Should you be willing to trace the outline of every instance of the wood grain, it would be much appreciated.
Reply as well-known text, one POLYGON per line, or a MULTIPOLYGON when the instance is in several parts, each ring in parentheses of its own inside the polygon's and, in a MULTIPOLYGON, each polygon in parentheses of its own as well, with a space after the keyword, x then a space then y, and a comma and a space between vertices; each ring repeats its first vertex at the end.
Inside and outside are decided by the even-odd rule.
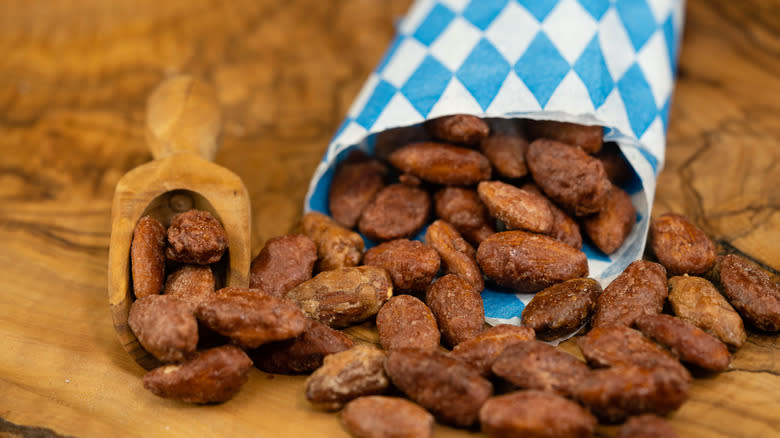
MULTIPOLYGON (((346 437, 335 415, 314 411, 303 398, 302 377, 272 376, 253 369, 250 381, 235 399, 222 405, 197 407, 159 399, 141 387, 142 370, 123 349, 113 329, 106 293, 111 201, 117 182, 126 172, 152 159, 146 147, 144 116, 146 97, 162 78, 187 72, 215 84, 224 112, 224 135, 215 162, 239 175, 248 189, 252 206, 252 251, 255 255, 267 238, 295 229, 310 176, 353 99, 391 40, 394 24, 412 1, 353 0, 321 1, 99 0, 6 0, 0 20, 0 263, 0 435, 144 436, 201 435, 346 437)), ((689 0, 677 83, 670 118, 666 166, 660 178, 653 215, 673 210, 687 215, 714 237, 723 252, 739 252, 769 268, 777 282, 780 265, 780 216, 778 212, 780 113, 780 12, 775 1, 689 0)), ((670 418, 681 436, 722 437, 780 436, 780 352, 778 336, 751 332, 747 344, 735 354, 731 369, 723 374, 697 377, 691 399, 670 418)), ((349 331, 356 338, 376 342, 372 330, 362 326, 349 331)), ((450 437, 478 435, 437 426, 436 436, 450 437)), ((614 436, 615 427, 600 427, 598 436, 614 436)))

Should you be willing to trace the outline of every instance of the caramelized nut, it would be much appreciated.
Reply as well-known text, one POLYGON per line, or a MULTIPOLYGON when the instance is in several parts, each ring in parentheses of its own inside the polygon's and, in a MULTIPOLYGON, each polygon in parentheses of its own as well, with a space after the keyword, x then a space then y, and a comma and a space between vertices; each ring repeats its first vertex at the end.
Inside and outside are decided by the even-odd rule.
POLYGON ((598 297, 602 292, 601 287, 597 281, 589 278, 576 278, 553 285, 535 294, 522 311, 522 324, 531 327, 541 340, 552 340, 573 333, 586 322, 595 308, 598 297))
POLYGON ((480 410, 479 417, 483 433, 493 438, 527 437, 544 438, 587 438, 594 434, 597 422, 594 416, 576 403, 554 394, 535 390, 525 390, 494 397, 487 400, 480 410))
POLYGON ((439 253, 442 263, 444 271, 449 274, 454 274, 459 276, 468 282, 477 292, 481 292, 484 288, 484 283, 481 271, 474 257, 475 251, 450 224, 442 220, 437 220, 428 226, 425 236, 425 241, 439 253))
POLYGON ((392 165, 403 172, 411 174, 429 182, 446 185, 473 185, 480 181, 489 179, 491 175, 491 167, 488 159, 478 152, 470 149, 453 146, 446 144, 430 142, 422 142, 420 143, 413 143, 399 149, 390 154, 389 160, 392 165))
POLYGON ((473 289, 470 284, 461 277, 453 274, 448 274, 440 278, 430 286, 426 294, 426 302, 435 317, 442 335, 442 339, 445 344, 451 347, 455 346, 462 342, 473 338, 482 332, 485 323, 483 302, 480 293, 473 289))
POLYGON ((348 431, 358 438, 431 438, 433 434, 434 417, 420 406, 403 398, 382 396, 366 396, 353 400, 347 404, 341 414, 342 423, 348 431))
POLYGON ((381 307, 393 294, 393 287, 389 274, 382 268, 371 266, 360 266, 358 267, 348 267, 322 272, 311 279, 302 283, 288 292, 285 297, 298 305, 307 316, 335 328, 344 327, 361 322, 375 315, 381 307))
POLYGON ((714 286, 704 278, 685 276, 674 276, 669 281, 669 300, 675 314, 679 317, 692 323, 707 332, 713 335, 731 347, 738 348, 743 345, 747 337, 742 320, 733 308, 714 286))
POLYGON ((235 287, 227 287, 219 290, 205 298, 197 308, 196 313, 197 319, 216 332, 228 337, 239 346, 246 348, 254 348, 269 342, 293 338, 302 333, 305 326, 305 319, 303 314, 293 302, 269 295, 260 290, 235 287))
POLYGON ((158 396, 193 403, 222 403, 233 397, 248 380, 248 373, 253 363, 245 353, 237 347, 230 345, 227 345, 196 353, 194 357, 183 363, 174 365, 165 365, 148 372, 143 378, 143 386, 158 396))
POLYGON ((343 267, 357 266, 361 260, 364 242, 360 235, 340 225, 326 215, 314 211, 304 214, 302 221, 303 233, 312 240, 317 246, 318 261, 315 269, 319 271, 326 271, 343 267))
POLYGON ((718 278, 723 289, 723 293, 742 317, 761 330, 772 332, 780 330, 780 287, 770 279, 768 273, 742 257, 735 255, 728 255, 719 259, 717 264, 718 278))
POLYGON ((358 230, 370 239, 376 242, 411 237, 424 226, 430 214, 431 206, 430 196, 422 189, 402 184, 394 184, 383 188, 365 209, 358 223, 358 230))
POLYGON ((686 274, 703 274, 712 267, 716 257, 715 246, 702 230, 684 216, 672 213, 668 213, 655 218, 651 223, 649 234, 649 239, 652 250, 661 264, 665 266, 670 273, 675 275, 686 274))
POLYGON ((656 314, 661 312, 667 296, 666 277, 666 270, 659 264, 643 260, 638 260, 633 262, 605 288, 603 293, 598 297, 595 312, 591 322, 592 327, 600 327, 612 324, 630 326, 637 317, 646 313, 656 314))
POLYGON ((549 233, 552 229, 553 217, 548 205, 548 201, 541 196, 499 181, 484 181, 478 184, 477 192, 492 216, 502 221, 508 229, 518 229, 541 233, 549 233))
POLYGON ((523 389, 535 389, 554 393, 566 397, 572 397, 578 384, 590 374, 589 367, 572 355, 543 342, 534 340, 530 340, 511 345, 504 350, 493 363, 492 370, 494 374, 523 389))
POLYGON ((486 378, 492 374, 491 367, 498 356, 509 346, 517 343, 534 339, 535 335, 534 331, 529 327, 504 324, 499 324, 484 331, 472 338, 461 342, 452 349, 450 356, 467 363, 479 371, 486 378))
POLYGON ((181 362, 195 351, 198 341, 198 332, 197 321, 186 303, 172 296, 166 295, 149 295, 136 300, 131 306, 127 323, 144 349, 162 362, 181 362))
POLYGON ((149 216, 144 216, 138 222, 135 227, 131 244, 131 256, 132 284, 135 297, 140 298, 146 296, 159 294, 163 288, 165 263, 165 246, 166 230, 160 222, 149 216))
POLYGON ((418 299, 410 295, 399 295, 393 297, 384 304, 377 314, 376 323, 380 343, 385 350, 390 350, 402 348, 415 348, 432 351, 439 347, 440 339, 440 334, 436 319, 428 306, 418 299))
POLYGON ((475 145, 488 136, 490 131, 489 125, 480 118, 472 115, 464 114, 457 114, 455 115, 445 116, 433 119, 425 122, 424 126, 433 137, 447 142, 460 143, 468 145, 475 145))
POLYGON ((322 365, 305 381, 305 394, 308 401, 325 410, 338 410, 346 403, 358 397, 370 395, 380 394, 388 388, 389 382, 384 370, 386 355, 382 350, 366 345, 358 345, 349 349, 326 356, 322 365))
POLYGON ((259 289, 273 296, 283 297, 285 293, 302 282, 311 278, 314 266, 317 260, 317 246, 312 240, 305 236, 296 234, 290 234, 269 239, 255 259, 251 262, 249 288, 259 289))
POLYGON ((167 258, 178 262, 196 264, 211 264, 220 260, 228 245, 226 232, 218 220, 206 211, 193 209, 176 215, 172 219, 171 224, 167 231, 168 246, 166 252, 167 258))
POLYGON ((584 253, 551 237, 519 231, 507 231, 494 234, 483 241, 477 251, 477 260, 485 275, 500 286, 509 288, 515 291, 528 293, 535 292, 568 279, 587 276, 588 272, 587 258, 584 253))
POLYGON ((251 355, 257 368, 268 373, 285 374, 305 374, 310 373, 322 366, 324 358, 328 355, 349 349, 354 346, 353 341, 342 333, 310 318, 306 318, 306 325, 302 334, 293 339, 268 343, 261 346, 257 349, 251 351, 251 355))
POLYGON ((425 352, 413 349, 391 350, 385 363, 385 369, 393 384, 410 398, 431 412, 441 421, 459 427, 468 427, 476 422, 480 407, 492 394, 492 384, 471 367, 440 352, 425 352))
POLYGON ((547 196, 564 208, 577 216, 596 213, 602 209, 605 204, 612 185, 609 180, 600 161, 588 155, 581 149, 551 140, 540 139, 530 143, 526 156, 526 161, 534 180, 547 196))
POLYGON ((363 261, 364 265, 378 266, 387 270, 392 279, 394 288, 398 293, 407 292, 411 293, 424 292, 439 270, 441 261, 438 252, 433 248, 418 241, 411 241, 407 239, 397 239, 377 245, 366 252, 363 261))
POLYGON ((371 159, 361 151, 353 151, 345 160, 337 165, 330 185, 328 198, 330 213, 334 221, 347 228, 354 228, 363 210, 380 190, 385 186, 384 179, 387 173, 387 168, 377 160, 371 159))

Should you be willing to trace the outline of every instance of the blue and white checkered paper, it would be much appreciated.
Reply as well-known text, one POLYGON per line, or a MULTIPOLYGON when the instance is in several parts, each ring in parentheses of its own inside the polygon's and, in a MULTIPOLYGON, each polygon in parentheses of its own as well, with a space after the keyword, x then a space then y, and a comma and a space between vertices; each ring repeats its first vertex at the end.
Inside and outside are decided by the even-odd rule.
MULTIPOLYGON (((638 212, 637 223, 624 245, 609 257, 586 243, 583 249, 588 256, 590 276, 606 285, 632 261, 643 255, 658 172, 663 165, 667 126, 684 11, 683 0, 416 0, 398 27, 397 35, 379 66, 367 81, 330 144, 310 184, 304 209, 328 213, 327 194, 335 165, 354 147, 371 152, 376 134, 391 128, 417 125, 426 120, 450 114, 465 113, 488 118, 522 118, 554 120, 605 126, 605 141, 615 141, 635 171, 635 180, 626 187, 638 212)), ((519 323, 520 312, 533 295, 487 289, 482 292, 488 323, 519 323)))

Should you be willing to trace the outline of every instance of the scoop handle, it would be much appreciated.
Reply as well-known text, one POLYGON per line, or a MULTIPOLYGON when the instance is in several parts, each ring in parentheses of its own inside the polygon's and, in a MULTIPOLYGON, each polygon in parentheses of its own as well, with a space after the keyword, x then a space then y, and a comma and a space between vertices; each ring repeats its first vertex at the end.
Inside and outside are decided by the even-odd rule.
POLYGON ((181 152, 193 153, 209 161, 213 161, 218 149, 222 121, 221 110, 214 88, 201 80, 188 75, 181 75, 167 79, 159 85, 148 98, 146 112, 146 132, 147 144, 155 159, 160 159, 181 152))

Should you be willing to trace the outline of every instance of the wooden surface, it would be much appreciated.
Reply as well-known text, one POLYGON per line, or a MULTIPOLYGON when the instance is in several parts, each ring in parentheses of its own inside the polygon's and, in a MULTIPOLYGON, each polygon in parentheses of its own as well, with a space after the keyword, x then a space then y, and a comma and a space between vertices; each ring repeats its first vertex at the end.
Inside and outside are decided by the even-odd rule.
MULTIPOLYGON (((296 227, 309 178, 353 98, 391 40, 394 24, 411 1, 359 0, 324 1, 82 0, 6 0, 0 4, 0 337, 0 435, 151 436, 346 437, 335 415, 313 411, 302 396, 302 377, 271 376, 255 370, 247 386, 230 402, 216 406, 189 406, 157 398, 141 387, 142 370, 123 349, 113 329, 107 297, 107 265, 111 223, 111 200, 119 177, 151 159, 144 140, 145 100, 158 81, 174 73, 190 73, 214 83, 224 110, 225 131, 216 163, 240 175, 248 189, 252 205, 252 249, 255 254, 266 239, 296 227)), ((674 210, 688 215, 715 239, 723 251, 738 251, 772 270, 776 282, 780 261, 780 168, 780 78, 780 14, 776 1, 689 0, 679 73, 671 114, 666 167, 660 178, 654 214, 674 210)), ((690 400, 670 418, 681 436, 724 437, 780 437, 780 347, 777 336, 752 333, 726 373, 696 378, 690 400)), ((449 437, 476 435, 437 426, 436 436, 449 437)), ((359 329, 353 333, 371 340, 372 332, 359 329)), ((611 437, 615 428, 603 427, 598 434, 611 437)))

